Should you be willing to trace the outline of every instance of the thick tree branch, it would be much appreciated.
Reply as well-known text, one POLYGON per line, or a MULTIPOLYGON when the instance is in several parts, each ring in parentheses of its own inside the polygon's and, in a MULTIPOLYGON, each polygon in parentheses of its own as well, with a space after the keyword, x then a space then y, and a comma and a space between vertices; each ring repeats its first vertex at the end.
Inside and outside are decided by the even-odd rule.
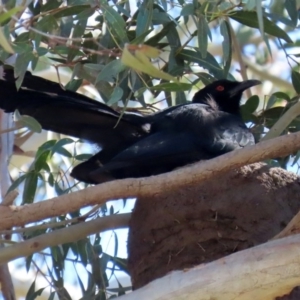
POLYGON ((0 208, 0 230, 16 226, 21 226, 28 223, 63 214, 75 211, 85 206, 104 203, 109 200, 130 197, 139 197, 156 194, 184 186, 189 185, 196 185, 201 181, 208 180, 217 174, 252 163, 262 161, 271 158, 285 156, 300 149, 300 132, 282 136, 239 150, 231 152, 211 160, 199 162, 191 166, 176 170, 172 172, 156 176, 144 178, 118 180, 91 187, 80 191, 58 197, 45 201, 18 207, 13 206, 0 208))
POLYGON ((292 288, 299 284, 300 268, 300 257, 299 253, 300 241, 300 235, 293 235, 293 236, 270 242, 245 250, 236 253, 207 264, 203 264, 188 270, 172 272, 166 276, 158 279, 154 281, 142 288, 119 298, 121 300, 136 300, 143 299, 160 300, 175 299, 198 300, 215 299, 230 300, 234 299, 243 300, 258 299, 271 300, 290 292, 292 288))
POLYGON ((1 289, 2 295, 5 300, 15 300, 16 298, 13 284, 10 272, 7 264, 2 264, 0 268, 0 275, 1 289))

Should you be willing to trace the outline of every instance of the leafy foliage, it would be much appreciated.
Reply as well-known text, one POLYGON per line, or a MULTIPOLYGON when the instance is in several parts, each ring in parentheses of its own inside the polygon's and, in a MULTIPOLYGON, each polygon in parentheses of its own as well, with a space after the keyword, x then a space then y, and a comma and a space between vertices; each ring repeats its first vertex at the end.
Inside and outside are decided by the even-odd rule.
MULTIPOLYGON (((263 1, 176 1, 155 0, 136 1, 136 8, 131 1, 83 1, 79 0, 49 1, 33 1, 26 7, 16 7, 14 1, 8 1, 0 16, 0 60, 4 63, 13 65, 17 79, 16 83, 19 88, 29 66, 34 72, 53 66, 59 73, 63 69, 69 72, 70 80, 65 87, 75 90, 85 81, 93 85, 104 102, 120 110, 126 109, 145 111, 157 110, 159 102, 166 106, 183 103, 192 98, 190 94, 216 78, 244 79, 247 67, 251 76, 272 83, 272 88, 264 87, 259 97, 254 94, 242 107, 242 113, 258 140, 297 102, 300 91, 300 78, 298 58, 299 34, 294 34, 297 30, 298 18, 297 9, 300 5, 297 0, 275 1, 265 6, 263 1), (267 72, 276 58, 274 54, 282 56, 280 64, 284 66, 279 76, 267 72), (12 53, 17 56, 13 63, 12 53)), ((72 267, 83 298, 106 299, 121 295, 130 290, 130 286, 123 287, 116 275, 118 270, 127 273, 126 260, 117 257, 117 246, 113 255, 105 253, 102 248, 100 234, 73 243, 49 248, 43 254, 35 254, 27 258, 26 267, 42 275, 41 266, 46 266, 50 290, 49 299, 53 299, 56 294, 60 297, 72 298, 65 284, 67 270, 72 267), (111 279, 116 279, 117 287, 109 287, 111 279), (66 263, 71 261, 73 266, 66 268, 66 263)), ((83 186, 73 181, 68 175, 69 166, 77 161, 86 159, 90 154, 78 153, 80 143, 67 138, 50 140, 40 146, 26 173, 22 173, 10 187, 10 191, 23 184, 22 204, 31 203, 41 199, 41 191, 52 187, 58 196, 83 186)), ((83 211, 55 218, 48 223, 40 224, 40 230, 26 232, 22 237, 24 239, 54 231, 59 228, 89 219, 115 213, 104 205, 86 216, 83 211)), ((300 117, 295 117, 280 133, 294 132, 300 129, 300 117)), ((39 125, 29 117, 21 117, 21 125, 39 132, 39 125)), ((25 299, 34 299, 45 290, 37 289, 34 280, 25 299)), ((285 167, 291 157, 287 158, 271 162, 285 167)), ((293 163, 297 163, 300 154, 294 154, 293 163)), ((114 244, 118 245, 117 236, 114 244)))

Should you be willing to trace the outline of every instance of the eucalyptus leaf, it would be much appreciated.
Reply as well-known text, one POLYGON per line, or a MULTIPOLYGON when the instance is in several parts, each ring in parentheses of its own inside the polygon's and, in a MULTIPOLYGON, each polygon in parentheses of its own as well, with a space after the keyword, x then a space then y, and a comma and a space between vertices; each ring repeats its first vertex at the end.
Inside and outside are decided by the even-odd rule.
POLYGON ((115 88, 108 102, 107 101, 107 105, 111 106, 112 105, 116 103, 122 98, 123 94, 123 90, 119 87, 115 87, 115 88))
POLYGON ((4 25, 3 23, 9 20, 11 17, 24 9, 22 6, 17 6, 5 12, 2 12, 0 15, 0 24, 3 25, 4 25))
POLYGON ((137 26, 136 31, 137 37, 138 37, 145 32, 148 31, 149 28, 152 23, 153 15, 153 6, 154 2, 153 0, 149 0, 147 1, 143 1, 139 8, 137 19, 137 26))
POLYGON ((209 29, 206 19, 204 15, 200 14, 198 20, 197 26, 198 34, 198 43, 199 51, 201 54, 202 58, 204 58, 205 59, 207 55, 208 39, 208 35, 209 29))
POLYGON ((42 127, 38 121, 32 117, 24 115, 20 115, 22 116, 18 120, 23 127, 26 127, 32 131, 37 133, 41 133, 42 129, 42 127))
POLYGON ((204 59, 202 58, 200 53, 199 52, 185 49, 178 54, 178 56, 183 58, 183 59, 188 61, 190 63, 192 62, 197 63, 202 67, 208 70, 212 75, 218 79, 224 78, 224 71, 220 66, 214 57, 208 52, 207 53, 207 57, 204 59))
POLYGON ((9 53, 14 53, 14 50, 11 45, 9 41, 9 40, 8 36, 7 38, 2 27, 0 27, 0 46, 3 47, 4 50, 9 53))
POLYGON ((126 67, 122 62, 121 60, 113 60, 104 67, 101 71, 97 77, 96 81, 96 85, 99 81, 105 80, 106 81, 110 81, 114 79, 118 74, 126 69, 126 67))
POLYGON ((125 27, 126 29, 126 25, 124 20, 117 11, 115 11, 112 7, 108 5, 106 0, 100 0, 100 5, 103 15, 104 18, 113 37, 118 39, 117 40, 123 45, 129 42, 126 32, 125 27))
POLYGON ((232 59, 232 42, 230 26, 228 22, 229 21, 224 20, 221 24, 220 27, 220 31, 223 37, 222 47, 223 51, 224 67, 224 74, 226 78, 230 68, 232 59))
POLYGON ((297 25, 298 21, 298 13, 299 13, 297 8, 297 4, 296 0, 285 0, 285 4, 284 5, 292 22, 292 25, 295 27, 297 25))
POLYGON ((164 83, 157 85, 156 85, 149 89, 159 91, 177 92, 182 91, 187 91, 192 89, 193 85, 188 83, 183 83, 179 82, 177 83, 164 83))
MULTIPOLYGON (((231 16, 229 17, 240 23, 247 26, 254 28, 259 28, 259 25, 257 13, 252 11, 236 11, 229 15, 231 16)), ((287 33, 273 22, 270 21, 270 20, 265 17, 263 17, 264 32, 271 35, 282 39, 286 41, 291 43, 293 42, 287 33)))
POLYGON ((31 171, 27 173, 25 179, 24 188, 22 198, 22 203, 25 204, 25 203, 28 204, 33 203, 36 192, 38 180, 38 176, 36 172, 35 171, 31 171))
POLYGON ((258 21, 259 29, 261 33, 262 37, 264 34, 264 23, 263 19, 262 2, 260 0, 256 0, 256 10, 258 21))
POLYGON ((294 88, 298 95, 299 93, 300 95, 300 73, 297 72, 293 70, 291 75, 292 79, 292 83, 294 88))

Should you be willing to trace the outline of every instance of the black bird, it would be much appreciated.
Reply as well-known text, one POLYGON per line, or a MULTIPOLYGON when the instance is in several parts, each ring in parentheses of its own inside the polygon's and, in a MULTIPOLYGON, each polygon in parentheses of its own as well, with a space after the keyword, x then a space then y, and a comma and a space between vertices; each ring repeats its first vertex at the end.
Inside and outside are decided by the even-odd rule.
POLYGON ((125 113, 116 127, 116 123, 121 115, 106 105, 74 92, 63 90, 59 84, 34 76, 27 72, 21 88, 17 91, 15 87, 15 81, 12 70, 5 70, 3 79, 0 83, 0 93, 6 97, 0 100, 0 107, 7 112, 12 112, 17 108, 21 114, 32 116, 37 119, 44 129, 77 137, 97 144, 101 147, 101 151, 87 161, 80 164, 74 168, 71 175, 77 179, 91 183, 97 183, 117 178, 148 176, 166 172, 178 167, 203 159, 209 159, 225 153, 254 143, 254 138, 243 122, 240 113, 240 102, 243 91, 250 87, 261 83, 255 80, 250 80, 242 82, 234 82, 226 80, 215 81, 196 93, 193 99, 192 103, 175 106, 153 114, 145 115, 130 113, 125 113))

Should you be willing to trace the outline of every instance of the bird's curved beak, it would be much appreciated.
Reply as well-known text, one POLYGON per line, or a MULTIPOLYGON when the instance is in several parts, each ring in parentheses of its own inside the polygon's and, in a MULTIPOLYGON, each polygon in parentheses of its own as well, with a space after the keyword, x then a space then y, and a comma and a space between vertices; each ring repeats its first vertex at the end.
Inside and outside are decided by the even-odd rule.
POLYGON ((251 87, 262 83, 261 81, 257 80, 245 80, 247 81, 239 82, 237 86, 230 90, 229 95, 230 93, 230 97, 232 97, 239 93, 241 93, 247 89, 251 87))

